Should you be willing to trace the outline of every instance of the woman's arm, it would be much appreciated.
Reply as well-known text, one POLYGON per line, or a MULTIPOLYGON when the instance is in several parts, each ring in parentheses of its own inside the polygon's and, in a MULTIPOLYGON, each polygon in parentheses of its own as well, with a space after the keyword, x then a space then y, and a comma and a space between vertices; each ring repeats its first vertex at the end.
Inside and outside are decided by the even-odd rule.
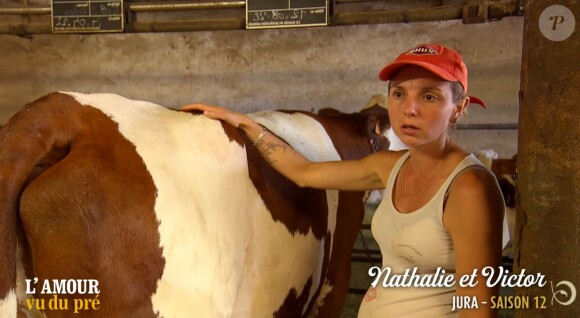
POLYGON ((400 154, 388 152, 377 153, 362 159, 354 160, 319 162, 311 162, 286 143, 272 134, 247 116, 219 107, 200 104, 185 105, 181 110, 192 111, 201 111, 210 118, 222 120, 235 127, 241 128, 255 145, 262 155, 272 167, 301 187, 310 187, 324 189, 353 190, 366 190, 384 188, 381 169, 385 167, 385 161, 394 163, 400 154))
POLYGON ((444 223, 453 241, 456 267, 457 291, 457 296, 476 296, 479 305, 479 309, 465 309, 459 311, 459 317, 463 318, 470 317, 496 317, 496 312, 491 307, 491 297, 499 294, 499 286, 487 287, 486 280, 481 271, 484 267, 489 266, 493 267, 496 274, 501 263, 502 235, 502 225, 504 210, 504 205, 501 193, 493 177, 489 173, 479 170, 470 170, 457 177, 449 191, 449 196, 443 217, 444 223), (460 287, 459 280, 462 276, 472 274, 473 269, 477 269, 477 285, 473 287, 460 287), (488 304, 481 304, 482 300, 488 304))

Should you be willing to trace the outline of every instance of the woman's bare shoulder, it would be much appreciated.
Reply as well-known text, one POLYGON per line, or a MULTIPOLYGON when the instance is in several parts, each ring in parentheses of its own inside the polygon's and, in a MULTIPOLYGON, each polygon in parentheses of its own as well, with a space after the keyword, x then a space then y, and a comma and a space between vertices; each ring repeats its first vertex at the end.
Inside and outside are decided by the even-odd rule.
POLYGON ((501 220, 503 215, 504 207, 503 198, 494 176, 489 172, 482 169, 470 169, 457 176, 449 190, 449 198, 445 210, 445 214, 447 220, 456 219, 458 225, 465 226, 469 223, 480 224, 494 220, 501 220))
POLYGON ((408 152, 408 150, 394 151, 386 150, 382 151, 372 154, 366 158, 384 167, 388 167, 392 168, 395 164, 404 154, 408 152))

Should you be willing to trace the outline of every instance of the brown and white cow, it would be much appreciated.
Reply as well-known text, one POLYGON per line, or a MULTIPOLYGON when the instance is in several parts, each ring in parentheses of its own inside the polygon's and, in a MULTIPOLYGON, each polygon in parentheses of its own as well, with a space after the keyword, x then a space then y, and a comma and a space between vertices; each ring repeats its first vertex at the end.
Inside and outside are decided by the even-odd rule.
POLYGON ((517 170, 517 154, 510 158, 497 158, 492 161, 491 169, 496 176, 502 193, 503 195, 506 207, 506 214, 510 237, 511 238, 509 248, 506 252, 506 256, 512 256, 515 233, 516 213, 516 192, 517 170))
MULTIPOLYGON (((308 317, 338 317, 345 299, 349 282, 351 251, 363 217, 363 193, 300 188, 272 169, 239 130, 203 116, 171 110, 148 102, 131 100, 110 94, 52 93, 25 106, 0 130, 0 316, 5 318, 42 308, 46 317, 308 317), (78 285, 74 294, 63 285, 77 279, 98 281, 98 293, 78 285), (55 297, 62 301, 55 310, 48 305, 55 297), (79 300, 86 305, 76 309, 79 300)), ((373 132, 376 121, 389 125, 385 108, 376 107, 357 113, 324 117, 308 113, 275 111, 252 114, 254 118, 312 160, 335 160, 359 158, 388 146, 387 139, 373 132)))
POLYGON ((513 239, 515 236, 516 200, 517 159, 517 154, 510 158, 499 158, 499 155, 494 151, 490 149, 482 149, 475 152, 476 157, 493 172, 497 180, 504 199, 505 207, 504 230, 504 256, 510 256, 513 248, 513 239), (507 242, 511 243, 506 246, 507 242))

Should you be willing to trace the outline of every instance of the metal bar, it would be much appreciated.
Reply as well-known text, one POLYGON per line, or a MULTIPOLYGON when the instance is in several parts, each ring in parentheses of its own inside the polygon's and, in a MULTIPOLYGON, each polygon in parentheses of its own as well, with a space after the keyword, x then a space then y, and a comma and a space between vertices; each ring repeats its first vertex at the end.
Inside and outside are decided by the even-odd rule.
MULTIPOLYGON (((151 4, 139 4, 133 3, 128 6, 129 10, 137 12, 150 12, 173 11, 200 10, 213 9, 241 9, 245 8, 245 1, 234 1, 230 2, 195 3, 173 3, 151 4)), ((51 13, 51 7, 20 7, 18 8, 0 8, 0 15, 42 15, 51 13)))
MULTIPOLYGON (((463 5, 438 7, 422 9, 342 13, 335 13, 334 25, 372 24, 389 23, 401 23, 425 21, 437 21, 463 18, 463 5)), ((127 32, 166 32, 212 30, 232 30, 245 28, 245 17, 229 19, 211 19, 168 21, 153 21, 145 22, 133 21, 128 23, 127 32)), ((133 4, 129 6, 128 14, 134 11, 142 12, 149 11, 164 11, 194 9, 225 8, 241 8, 245 5, 245 1, 234 1, 236 2, 194 3, 180 3, 155 5, 151 4, 133 4)), ((519 7, 517 1, 506 4, 496 4, 490 5, 489 20, 501 19, 505 16, 517 15, 519 7)), ((0 14, 30 15, 35 14, 51 14, 51 8, 0 8, 0 14)), ((52 33, 51 28, 33 26, 29 27, 18 25, 0 25, 0 33, 11 33, 14 28, 21 30, 32 31, 29 33, 52 33)), ((498 129, 518 129, 511 126, 507 128, 495 128, 498 129)), ((483 129, 471 127, 462 129, 483 129)))
POLYGON ((140 12, 149 12, 172 11, 197 10, 216 9, 240 9, 245 8, 246 1, 234 1, 230 2, 222 2, 200 3, 170 3, 148 4, 138 4, 134 3, 130 4, 128 8, 133 11, 140 12))
POLYGON ((356 253, 363 254, 380 255, 380 250, 372 250, 362 249, 358 249, 354 248, 352 252, 354 254, 356 253))
POLYGON ((365 256, 351 255, 351 262, 364 263, 381 263, 382 261, 382 257, 380 256, 365 256))
MULTIPOLYGON (((403 23, 416 22, 439 21, 446 20, 463 19, 464 15, 464 5, 449 5, 449 6, 416 9, 398 10, 338 13, 336 15, 336 25, 372 24, 391 23, 403 23)), ((491 20, 497 20, 507 16, 519 15, 518 2, 512 2, 503 4, 489 4, 489 14, 488 18, 491 20)))
POLYGON ((22 7, 18 8, 0 8, 0 15, 43 15, 50 14, 51 12, 51 8, 49 7, 22 7))

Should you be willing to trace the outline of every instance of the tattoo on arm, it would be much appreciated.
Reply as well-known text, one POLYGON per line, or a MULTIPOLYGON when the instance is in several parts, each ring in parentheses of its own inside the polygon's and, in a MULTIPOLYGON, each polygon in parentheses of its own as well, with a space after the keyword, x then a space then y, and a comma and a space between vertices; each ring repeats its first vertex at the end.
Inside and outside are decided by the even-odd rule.
POLYGON ((270 142, 260 141, 257 145, 258 149, 265 159, 267 161, 271 164, 272 164, 278 161, 272 157, 273 155, 276 151, 282 151, 282 153, 286 153, 287 146, 283 144, 281 144, 270 142))

